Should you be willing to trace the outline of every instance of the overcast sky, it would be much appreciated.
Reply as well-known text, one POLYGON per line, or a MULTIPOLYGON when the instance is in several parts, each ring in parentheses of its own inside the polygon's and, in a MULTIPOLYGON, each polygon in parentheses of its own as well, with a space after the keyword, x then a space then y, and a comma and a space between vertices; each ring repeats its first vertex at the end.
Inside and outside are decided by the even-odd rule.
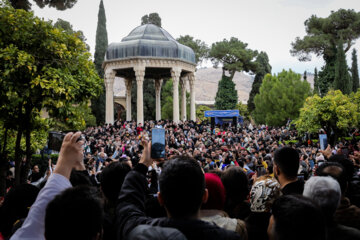
MULTIPOLYGON (((117 0, 104 0, 107 23, 107 29, 109 42, 120 42, 122 38, 128 35, 132 29, 140 25, 142 16, 153 12, 158 12, 162 20, 162 27, 170 33, 174 38, 188 34, 205 42, 210 45, 225 38, 235 37, 249 44, 249 48, 267 52, 273 69, 273 73, 277 73, 284 69, 292 69, 297 72, 302 73, 306 70, 311 73, 315 67, 321 68, 323 61, 315 56, 308 62, 299 62, 296 57, 290 55, 291 42, 298 36, 302 38, 305 34, 304 21, 314 14, 320 17, 327 17, 332 10, 336 11, 340 8, 360 10, 360 0, 223 0, 219 1, 207 0, 129 0, 125 1, 117 0)), ((75 30, 82 30, 91 49, 91 53, 94 54, 98 11, 100 0, 78 0, 77 4, 71 9, 64 11, 60 11, 50 8, 39 9, 34 2, 33 7, 36 16, 55 21, 59 18, 69 21, 75 30)), ((359 52, 360 49, 360 40, 357 40, 354 46, 359 52)), ((348 51, 348 63, 350 64, 351 52, 348 51)))

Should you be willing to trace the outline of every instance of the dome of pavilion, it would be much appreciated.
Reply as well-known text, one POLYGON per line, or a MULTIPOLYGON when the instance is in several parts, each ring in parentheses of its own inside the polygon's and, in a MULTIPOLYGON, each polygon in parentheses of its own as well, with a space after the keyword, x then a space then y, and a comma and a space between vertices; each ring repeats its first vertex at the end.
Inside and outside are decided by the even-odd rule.
POLYGON ((180 60, 194 64, 196 64, 194 51, 190 48, 179 43, 164 29, 153 24, 147 24, 136 27, 134 30, 133 29, 127 37, 123 38, 121 42, 117 43, 112 43, 108 46, 105 58, 105 61, 108 61, 118 59, 124 59, 140 57, 141 58, 148 58, 171 59, 180 60))

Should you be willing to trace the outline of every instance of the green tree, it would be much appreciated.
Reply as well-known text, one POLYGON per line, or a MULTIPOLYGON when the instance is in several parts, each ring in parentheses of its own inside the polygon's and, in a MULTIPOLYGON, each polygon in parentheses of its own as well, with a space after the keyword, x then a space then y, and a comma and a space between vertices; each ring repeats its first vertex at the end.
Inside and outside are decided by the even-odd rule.
POLYGON ((306 99, 304 105, 300 110, 300 116, 295 122, 297 130, 301 133, 309 132, 310 133, 317 133, 322 128, 326 131, 330 144, 333 144, 340 135, 345 131, 352 127, 357 125, 359 118, 358 103, 355 99, 360 99, 360 93, 358 92, 353 99, 338 90, 335 91, 331 90, 322 98, 316 95, 313 96, 306 99), (330 135, 333 131, 334 135, 330 135))
POLYGON ((220 42, 213 43, 209 53, 209 56, 215 67, 217 67, 221 62, 223 70, 223 75, 224 77, 227 70, 230 74, 230 80, 232 80, 236 71, 241 72, 239 71, 252 72, 256 72, 257 68, 257 64, 253 59, 258 56, 258 52, 247 48, 248 44, 241 41, 234 37, 229 40, 225 39, 220 42))
POLYGON ((256 95, 254 100, 255 104, 255 109, 254 113, 255 121, 259 124, 266 124, 272 126, 280 126, 285 125, 288 119, 296 119, 299 114, 299 109, 302 107, 305 100, 310 94, 310 84, 306 81, 301 81, 301 75, 297 74, 290 70, 288 71, 283 70, 282 72, 277 75, 272 75, 268 74, 266 75, 260 88, 260 93, 256 95))
POLYGON ((175 39, 180 43, 193 49, 193 50, 195 54, 195 60, 198 66, 199 65, 203 62, 203 60, 207 58, 209 50, 209 49, 205 42, 202 41, 198 39, 194 39, 193 37, 189 35, 184 35, 186 36, 180 36, 179 38, 175 39))
POLYGON ((325 65, 319 73, 319 90, 321 95, 324 96, 333 83, 335 76, 335 64, 338 45, 341 39, 342 39, 345 44, 345 53, 349 50, 354 43, 356 39, 360 37, 360 13, 353 10, 340 9, 336 12, 332 11, 328 17, 322 18, 313 15, 305 21, 305 25, 306 35, 301 40, 298 36, 292 44, 291 54, 298 57, 300 61, 307 61, 311 60, 311 52, 318 56, 322 56, 325 62, 325 65))
POLYGON ((318 72, 316 67, 314 70, 314 88, 313 93, 315 94, 320 95, 319 90, 319 84, 318 80, 319 82, 318 76, 318 72))
MULTIPOLYGON (((34 0, 34 1, 40 8, 44 8, 46 6, 55 8, 58 10, 65 10, 73 7, 77 2, 77 0, 34 0)), ((14 8, 17 9, 22 9, 28 11, 30 11, 32 5, 29 0, 9 0, 9 1, 14 8)))
POLYGON ((307 71, 304 71, 303 78, 304 81, 307 81, 307 71))
MULTIPOLYGON (((106 18, 104 5, 102 0, 100 2, 98 15, 98 19, 96 35, 96 41, 94 59, 95 67, 97 71, 100 78, 104 79, 104 72, 102 66, 108 45, 108 39, 106 25, 106 18)), ((91 99, 91 105, 92 113, 95 115, 97 124, 99 125, 105 122, 105 98, 106 92, 104 83, 102 83, 101 91, 101 95, 99 97, 91 99)))
MULTIPOLYGON (((52 26, 51 22, 46 22, 34 16, 32 12, 21 11, 5 5, 0 10, 0 97, 2 105, 0 107, 0 120, 2 129, 10 129, 16 131, 14 155, 16 168, 15 172, 16 182, 20 184, 21 139, 25 136, 25 147, 27 170, 32 156, 31 141, 32 133, 37 129, 43 128, 42 122, 38 120, 42 109, 46 109, 51 117, 65 119, 74 113, 74 105, 86 102, 90 98, 99 94, 101 81, 96 72, 89 53, 86 49, 85 45, 79 38, 72 34, 68 34, 52 26)), ((0 166, 5 160, 1 157, 0 166)), ((5 141, 1 141, 3 145, 7 145, 5 141)), ((26 177, 26 171, 21 174, 26 177)))
POLYGON ((220 80, 218 84, 218 88, 215 99, 215 108, 218 110, 231 110, 235 108, 238 101, 238 96, 237 92, 235 88, 235 83, 230 79, 232 78, 223 75, 221 80, 220 80))
POLYGON ((343 94, 350 94, 352 91, 352 83, 351 79, 349 75, 348 68, 346 61, 346 57, 343 48, 343 44, 341 40, 339 43, 336 59, 335 71, 334 88, 336 90, 341 90, 343 94))
POLYGON ((352 87, 352 91, 356 93, 359 87, 359 75, 357 59, 357 53, 355 49, 353 49, 352 56, 352 61, 351 74, 353 86, 352 87))
POLYGON ((148 15, 144 15, 141 19, 141 25, 148 24, 153 24, 158 26, 161 27, 161 19, 158 13, 151 13, 148 15))
POLYGON ((271 73, 271 69, 272 69, 271 65, 269 64, 269 60, 268 55, 264 52, 260 52, 256 59, 256 61, 258 64, 258 68, 255 76, 254 81, 252 84, 252 88, 250 92, 249 97, 247 104, 247 107, 249 112, 253 112, 255 108, 254 99, 254 98, 259 92, 260 87, 262 83, 263 79, 266 74, 271 73))
POLYGON ((240 102, 236 105, 235 109, 238 109, 239 111, 240 116, 241 116, 245 119, 243 120, 247 119, 250 119, 250 113, 248 109, 248 106, 240 102))
POLYGON ((85 43, 86 45, 87 50, 90 51, 90 47, 86 42, 87 39, 86 38, 81 30, 76 31, 74 30, 72 25, 68 21, 58 18, 55 24, 54 23, 54 27, 64 30, 65 32, 69 34, 73 34, 85 43))
POLYGON ((206 110, 207 111, 211 110, 211 108, 207 106, 203 105, 200 105, 196 107, 196 119, 198 119, 202 122, 208 120, 209 120, 209 118, 204 116, 206 110))

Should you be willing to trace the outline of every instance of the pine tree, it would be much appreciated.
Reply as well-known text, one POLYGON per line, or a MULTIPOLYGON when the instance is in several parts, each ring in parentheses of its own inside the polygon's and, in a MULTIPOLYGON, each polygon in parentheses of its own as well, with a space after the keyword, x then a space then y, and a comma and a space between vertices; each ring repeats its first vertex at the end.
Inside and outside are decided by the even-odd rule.
POLYGON ((232 78, 223 75, 221 80, 219 81, 218 86, 218 90, 215 99, 215 108, 218 110, 230 110, 235 109, 236 105, 238 101, 238 96, 237 92, 235 88, 235 83, 230 79, 232 78))
POLYGON ((353 88, 351 79, 348 72, 348 67, 346 61, 346 56, 343 48, 343 44, 341 40, 340 42, 337 51, 335 68, 334 89, 337 90, 341 90, 343 94, 349 94, 352 92, 352 88, 353 88))
POLYGON ((352 82, 353 83, 352 90, 353 92, 357 92, 357 91, 359 87, 359 75, 357 59, 357 53, 355 49, 353 49, 352 56, 352 68, 351 66, 352 82))
POLYGON ((307 71, 304 71, 303 78, 304 81, 307 81, 307 71))
MULTIPOLYGON (((106 18, 104 5, 102 0, 100 2, 98 16, 98 21, 96 35, 96 42, 94 59, 95 67, 100 77, 103 78, 104 76, 104 72, 102 68, 102 64, 104 60, 105 55, 108 44, 108 39, 106 27, 106 18)), ((92 113, 95 115, 97 123, 98 124, 104 123, 105 119, 105 87, 103 83, 103 91, 101 95, 96 99, 92 99, 91 103, 92 113)))
POLYGON ((314 88, 313 93, 319 95, 320 95, 319 90, 319 84, 318 73, 317 68, 315 68, 314 73, 314 88))
POLYGON ((264 52, 260 52, 260 53, 257 57, 256 61, 258 64, 258 69, 253 82, 251 91, 249 95, 249 98, 247 103, 248 111, 252 113, 255 108, 254 99, 255 97, 259 92, 260 87, 262 83, 263 79, 266 74, 271 73, 271 69, 272 69, 271 65, 269 64, 269 60, 268 55, 264 52))

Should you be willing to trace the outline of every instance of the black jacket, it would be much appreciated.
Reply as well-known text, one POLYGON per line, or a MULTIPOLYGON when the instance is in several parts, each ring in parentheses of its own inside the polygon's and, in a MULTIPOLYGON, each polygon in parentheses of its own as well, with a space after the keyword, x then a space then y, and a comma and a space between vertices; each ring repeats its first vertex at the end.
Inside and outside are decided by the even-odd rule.
POLYGON ((182 232, 189 240, 194 239, 240 239, 240 235, 234 232, 226 230, 206 222, 200 220, 192 219, 193 220, 185 219, 159 218, 151 218, 146 216, 144 212, 147 183, 146 177, 147 167, 142 164, 138 164, 133 171, 129 172, 124 182, 119 196, 117 208, 117 218, 116 222, 117 234, 117 239, 125 239, 132 229, 141 224, 145 224, 155 226, 168 227, 175 228, 182 232))

